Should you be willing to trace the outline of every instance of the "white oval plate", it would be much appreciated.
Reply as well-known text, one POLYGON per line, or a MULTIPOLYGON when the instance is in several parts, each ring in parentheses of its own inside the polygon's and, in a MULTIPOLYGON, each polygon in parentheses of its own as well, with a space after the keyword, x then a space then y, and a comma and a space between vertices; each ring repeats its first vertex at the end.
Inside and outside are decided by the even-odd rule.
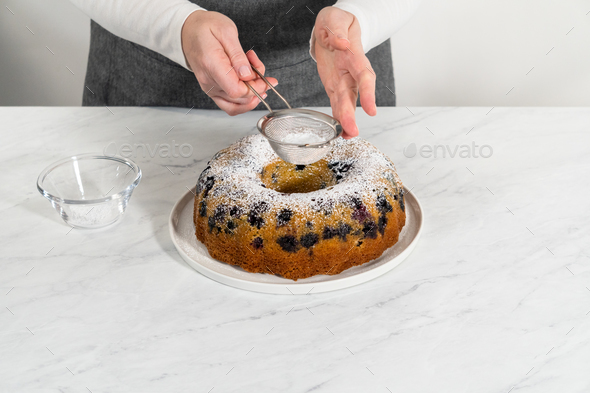
POLYGON ((169 220, 169 229, 173 243, 184 260, 192 267, 203 275, 223 284, 241 289, 257 292, 288 295, 326 292, 351 287, 369 281, 386 273, 398 265, 409 255, 416 245, 423 227, 423 214, 421 206, 415 195, 405 188, 404 201, 405 201, 406 223, 400 235, 398 242, 383 253, 380 257, 362 265, 350 268, 337 275, 319 275, 296 281, 268 274, 246 272, 239 267, 227 264, 211 258, 205 246, 196 238, 193 220, 194 196, 194 188, 182 197, 173 207, 169 220))

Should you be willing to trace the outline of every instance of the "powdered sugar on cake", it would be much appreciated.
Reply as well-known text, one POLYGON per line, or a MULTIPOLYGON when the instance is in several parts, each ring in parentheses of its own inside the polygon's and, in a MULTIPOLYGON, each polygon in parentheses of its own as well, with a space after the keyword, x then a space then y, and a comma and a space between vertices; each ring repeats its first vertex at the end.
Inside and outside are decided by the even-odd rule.
POLYGON ((205 187, 210 187, 210 195, 223 200, 231 205, 249 209, 257 203, 264 202, 276 207, 287 207, 303 212, 337 208, 339 203, 349 204, 353 197, 375 201, 378 195, 387 189, 396 194, 401 192, 402 183, 397 174, 393 163, 370 143, 360 138, 345 140, 341 138, 332 141, 332 149, 325 157, 335 172, 342 169, 341 177, 335 185, 312 192, 286 194, 265 187, 261 180, 261 173, 266 165, 279 158, 262 135, 257 134, 245 137, 215 155, 201 175, 197 187, 197 196, 205 187))

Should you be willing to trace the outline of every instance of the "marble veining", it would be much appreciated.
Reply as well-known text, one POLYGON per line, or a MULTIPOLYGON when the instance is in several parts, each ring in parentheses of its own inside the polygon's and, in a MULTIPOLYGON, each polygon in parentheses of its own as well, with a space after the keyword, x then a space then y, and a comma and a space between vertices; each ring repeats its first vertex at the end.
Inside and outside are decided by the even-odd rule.
POLYGON ((210 156, 239 138, 253 132, 261 111, 231 118, 220 112, 165 108, 91 108, 0 108, 0 184, 1 245, 0 262, 0 392, 350 392, 585 392, 590 390, 590 249, 590 186, 587 181, 590 170, 590 108, 379 108, 376 118, 357 113, 361 135, 393 159, 403 183, 417 195, 425 210, 425 229, 419 244, 410 257, 391 272, 366 284, 335 292, 294 296, 275 296, 239 290, 216 283, 194 271, 178 255, 168 234, 167 218, 173 205, 195 182, 210 156), (103 152, 106 148, 131 155, 145 173, 121 222, 101 230, 70 230, 35 188, 36 177, 49 163, 76 153, 103 152), (493 153, 487 158, 474 156, 474 145, 491 147, 493 153))

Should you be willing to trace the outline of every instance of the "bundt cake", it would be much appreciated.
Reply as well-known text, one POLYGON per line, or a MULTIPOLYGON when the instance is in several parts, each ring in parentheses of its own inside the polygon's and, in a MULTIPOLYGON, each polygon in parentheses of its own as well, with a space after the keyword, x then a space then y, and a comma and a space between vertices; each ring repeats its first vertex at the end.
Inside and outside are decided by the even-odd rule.
POLYGON ((294 165, 281 160, 275 153, 262 135, 252 135, 244 138, 215 154, 201 174, 197 183, 194 211, 194 219, 197 239, 206 246, 212 258, 240 267, 249 272, 273 274, 295 280, 321 274, 333 275, 376 258, 397 241, 406 219, 402 184, 391 161, 368 142, 359 138, 348 140, 340 138, 334 141, 332 149, 321 161, 308 165, 294 165))

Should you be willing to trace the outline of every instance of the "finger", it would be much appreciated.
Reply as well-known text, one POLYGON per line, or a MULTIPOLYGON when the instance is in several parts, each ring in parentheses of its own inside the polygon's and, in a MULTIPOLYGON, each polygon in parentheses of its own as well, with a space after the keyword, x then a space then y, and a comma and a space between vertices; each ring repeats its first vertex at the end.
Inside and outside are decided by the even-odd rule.
MULTIPOLYGON (((201 84, 201 87, 206 94, 212 98, 220 97, 227 101, 237 104, 246 104, 251 102, 251 99, 256 96, 250 92, 249 96, 234 98, 227 94, 224 90, 219 87, 215 85, 201 84)), ((248 82, 264 99, 267 95, 266 90, 267 92, 269 88, 263 80, 259 78, 253 81, 248 82)), ((276 79, 272 78, 268 78, 270 83, 276 83, 276 79)))
POLYGON ((352 56, 347 56, 347 65, 346 67, 356 82, 359 89, 361 106, 367 114, 372 116, 376 115, 375 91, 376 75, 371 66, 370 62, 366 56, 364 54, 360 55, 352 56))
POLYGON ((237 103, 244 103, 249 102, 250 97, 236 98, 230 98, 225 91, 215 84, 215 81, 211 80, 209 82, 203 83, 199 82, 201 88, 206 95, 213 99, 218 98, 216 97, 221 97, 227 100, 237 103))
POLYGON ((337 26, 330 28, 328 24, 324 27, 328 32, 328 34, 324 36, 325 47, 332 49, 344 51, 348 49, 350 45, 350 41, 348 38, 348 28, 344 28, 341 26, 337 26))
POLYGON ((246 104, 237 104, 224 100, 223 98, 217 97, 214 100, 217 105, 223 110, 231 116, 233 116, 247 112, 253 109, 258 105, 260 101, 255 96, 246 104))
MULTIPOLYGON (((275 87, 279 84, 277 79, 273 77, 266 77, 266 78, 270 84, 274 87, 275 87)), ((268 87, 265 82, 265 86, 266 85, 268 89, 268 87)))
MULTIPOLYGON (((230 35, 235 37, 235 41, 237 41, 237 32, 229 29, 223 29, 224 33, 212 31, 213 35, 209 37, 202 37, 206 41, 203 45, 209 49, 208 54, 205 59, 206 71, 209 78, 213 80, 211 84, 214 84, 226 92, 230 97, 235 99, 247 97, 252 94, 239 78, 233 66, 227 51, 224 46, 220 37, 230 35)), ((197 78, 200 80, 203 78, 197 78)))
MULTIPOLYGON (((236 103, 242 104, 247 101, 251 100, 255 96, 243 82, 236 75, 229 64, 229 61, 226 56, 225 61, 221 57, 216 61, 220 64, 225 64, 230 67, 226 72, 221 66, 213 67, 212 76, 216 85, 218 90, 213 90, 214 95, 223 97, 225 100, 236 103)), ((269 88, 265 82, 261 78, 256 75, 256 79, 250 80, 249 84, 262 96, 269 88)), ((275 78, 269 77, 267 79, 271 85, 275 86, 279 83, 275 78)))
MULTIPOLYGON (((224 92, 220 92, 220 94, 213 96, 211 96, 211 98, 216 99, 218 98, 231 103, 238 105, 246 105, 251 103, 253 98, 259 99, 253 94, 250 96, 242 98, 237 99, 227 96, 224 92)), ((262 93, 260 94, 264 100, 267 96, 267 93, 262 93)))
MULTIPOLYGON (((215 84, 217 81, 212 79, 215 78, 222 80, 226 80, 218 75, 220 75, 217 71, 214 76, 201 78, 201 80, 205 79, 205 83, 199 82, 203 90, 211 97, 220 97, 227 101, 238 104, 245 104, 250 102, 255 95, 248 89, 246 96, 241 96, 231 95, 222 87, 215 84)), ((264 99, 266 96, 265 92, 271 88, 256 74, 256 79, 249 81, 250 84, 264 99)), ((263 74, 265 70, 265 67, 253 50, 247 52, 248 60, 263 74)), ((210 68, 216 69, 220 67, 214 65, 217 63, 226 63, 224 57, 218 55, 216 62, 212 62, 210 68)), ((267 80, 273 87, 279 84, 277 79, 272 77, 268 77, 267 80)), ((221 50, 221 46, 218 42, 217 44, 221 50)), ((231 68, 229 74, 232 73, 231 68)))
POLYGON ((219 41, 223 47, 239 79, 244 80, 249 80, 254 79, 255 75, 251 68, 250 63, 239 41, 237 31, 230 29, 225 29, 213 33, 214 35, 219 41))
POLYGON ((347 108, 341 112, 340 117, 340 122, 343 128, 343 135, 342 135, 344 139, 351 139, 359 135, 359 131, 356 122, 355 117, 355 113, 354 109, 350 110, 347 108))
MULTIPOLYGON (((261 95, 263 95, 270 89, 266 83, 260 78, 247 82, 261 95)), ((272 81, 276 82, 276 79, 272 78, 273 80, 268 79, 271 84, 274 82, 272 81)), ((253 95, 253 93, 250 94, 253 95)))
MULTIPOLYGON (((267 83, 263 81, 263 79, 259 78, 255 80, 248 82, 257 92, 261 95, 271 89, 267 83)), ((274 87, 278 85, 278 81, 274 78, 270 77, 266 78, 272 87, 274 87)))
MULTIPOLYGON (((238 98, 234 98, 229 96, 226 92, 222 90, 217 88, 210 91, 209 96, 214 99, 216 98, 220 98, 226 101, 236 104, 243 105, 251 103, 252 98, 256 97, 251 91, 249 96, 238 98)), ((263 90, 266 85, 258 85, 254 86, 254 84, 248 81, 252 86, 264 99, 267 97, 267 93, 263 90)))
MULTIPOLYGON (((250 62, 254 67, 264 75, 265 71, 265 67, 264 65, 260 60, 257 55, 253 50, 249 50, 246 54, 250 62)), ((274 87, 278 85, 278 81, 276 78, 270 77, 266 77, 266 78, 270 84, 274 87)), ((267 85, 267 89, 269 88, 267 85)), ((256 77, 260 78, 259 76, 256 77)))
POLYGON ((375 100, 375 87, 376 79, 375 75, 373 71, 367 67, 365 72, 361 72, 357 80, 359 87, 360 102, 363 109, 368 115, 372 116, 376 116, 377 110, 375 100))
POLYGON ((244 98, 252 94, 242 81, 238 77, 234 70, 229 58, 220 43, 215 40, 211 40, 216 42, 217 50, 211 50, 208 57, 207 66, 208 75, 212 79, 212 83, 226 93, 233 99, 244 98))
POLYGON ((265 67, 261 60, 260 60, 255 52, 251 48, 246 54, 247 58, 249 61, 251 65, 252 65, 259 71, 264 75, 265 71, 265 67))
POLYGON ((343 139, 350 139, 357 136, 359 132, 355 119, 356 97, 357 99, 356 91, 347 84, 343 84, 334 95, 334 101, 333 107, 335 111, 335 115, 343 127, 343 139))
MULTIPOLYGON (((270 89, 270 88, 262 78, 258 77, 257 78, 257 79, 247 82, 261 95, 262 95, 270 89)), ((265 79, 274 87, 278 85, 278 81, 274 78, 273 77, 269 77, 265 79)))
POLYGON ((218 97, 214 98, 215 103, 217 104, 219 108, 223 110, 232 117, 239 114, 245 113, 255 108, 260 102, 258 98, 253 96, 249 103, 245 104, 237 104, 227 101, 222 98, 218 97))
POLYGON ((348 36, 350 27, 354 21, 353 15, 338 9, 330 9, 329 7, 315 25, 319 24, 320 32, 319 36, 321 45, 329 49, 346 50, 350 45, 350 41, 348 36))

